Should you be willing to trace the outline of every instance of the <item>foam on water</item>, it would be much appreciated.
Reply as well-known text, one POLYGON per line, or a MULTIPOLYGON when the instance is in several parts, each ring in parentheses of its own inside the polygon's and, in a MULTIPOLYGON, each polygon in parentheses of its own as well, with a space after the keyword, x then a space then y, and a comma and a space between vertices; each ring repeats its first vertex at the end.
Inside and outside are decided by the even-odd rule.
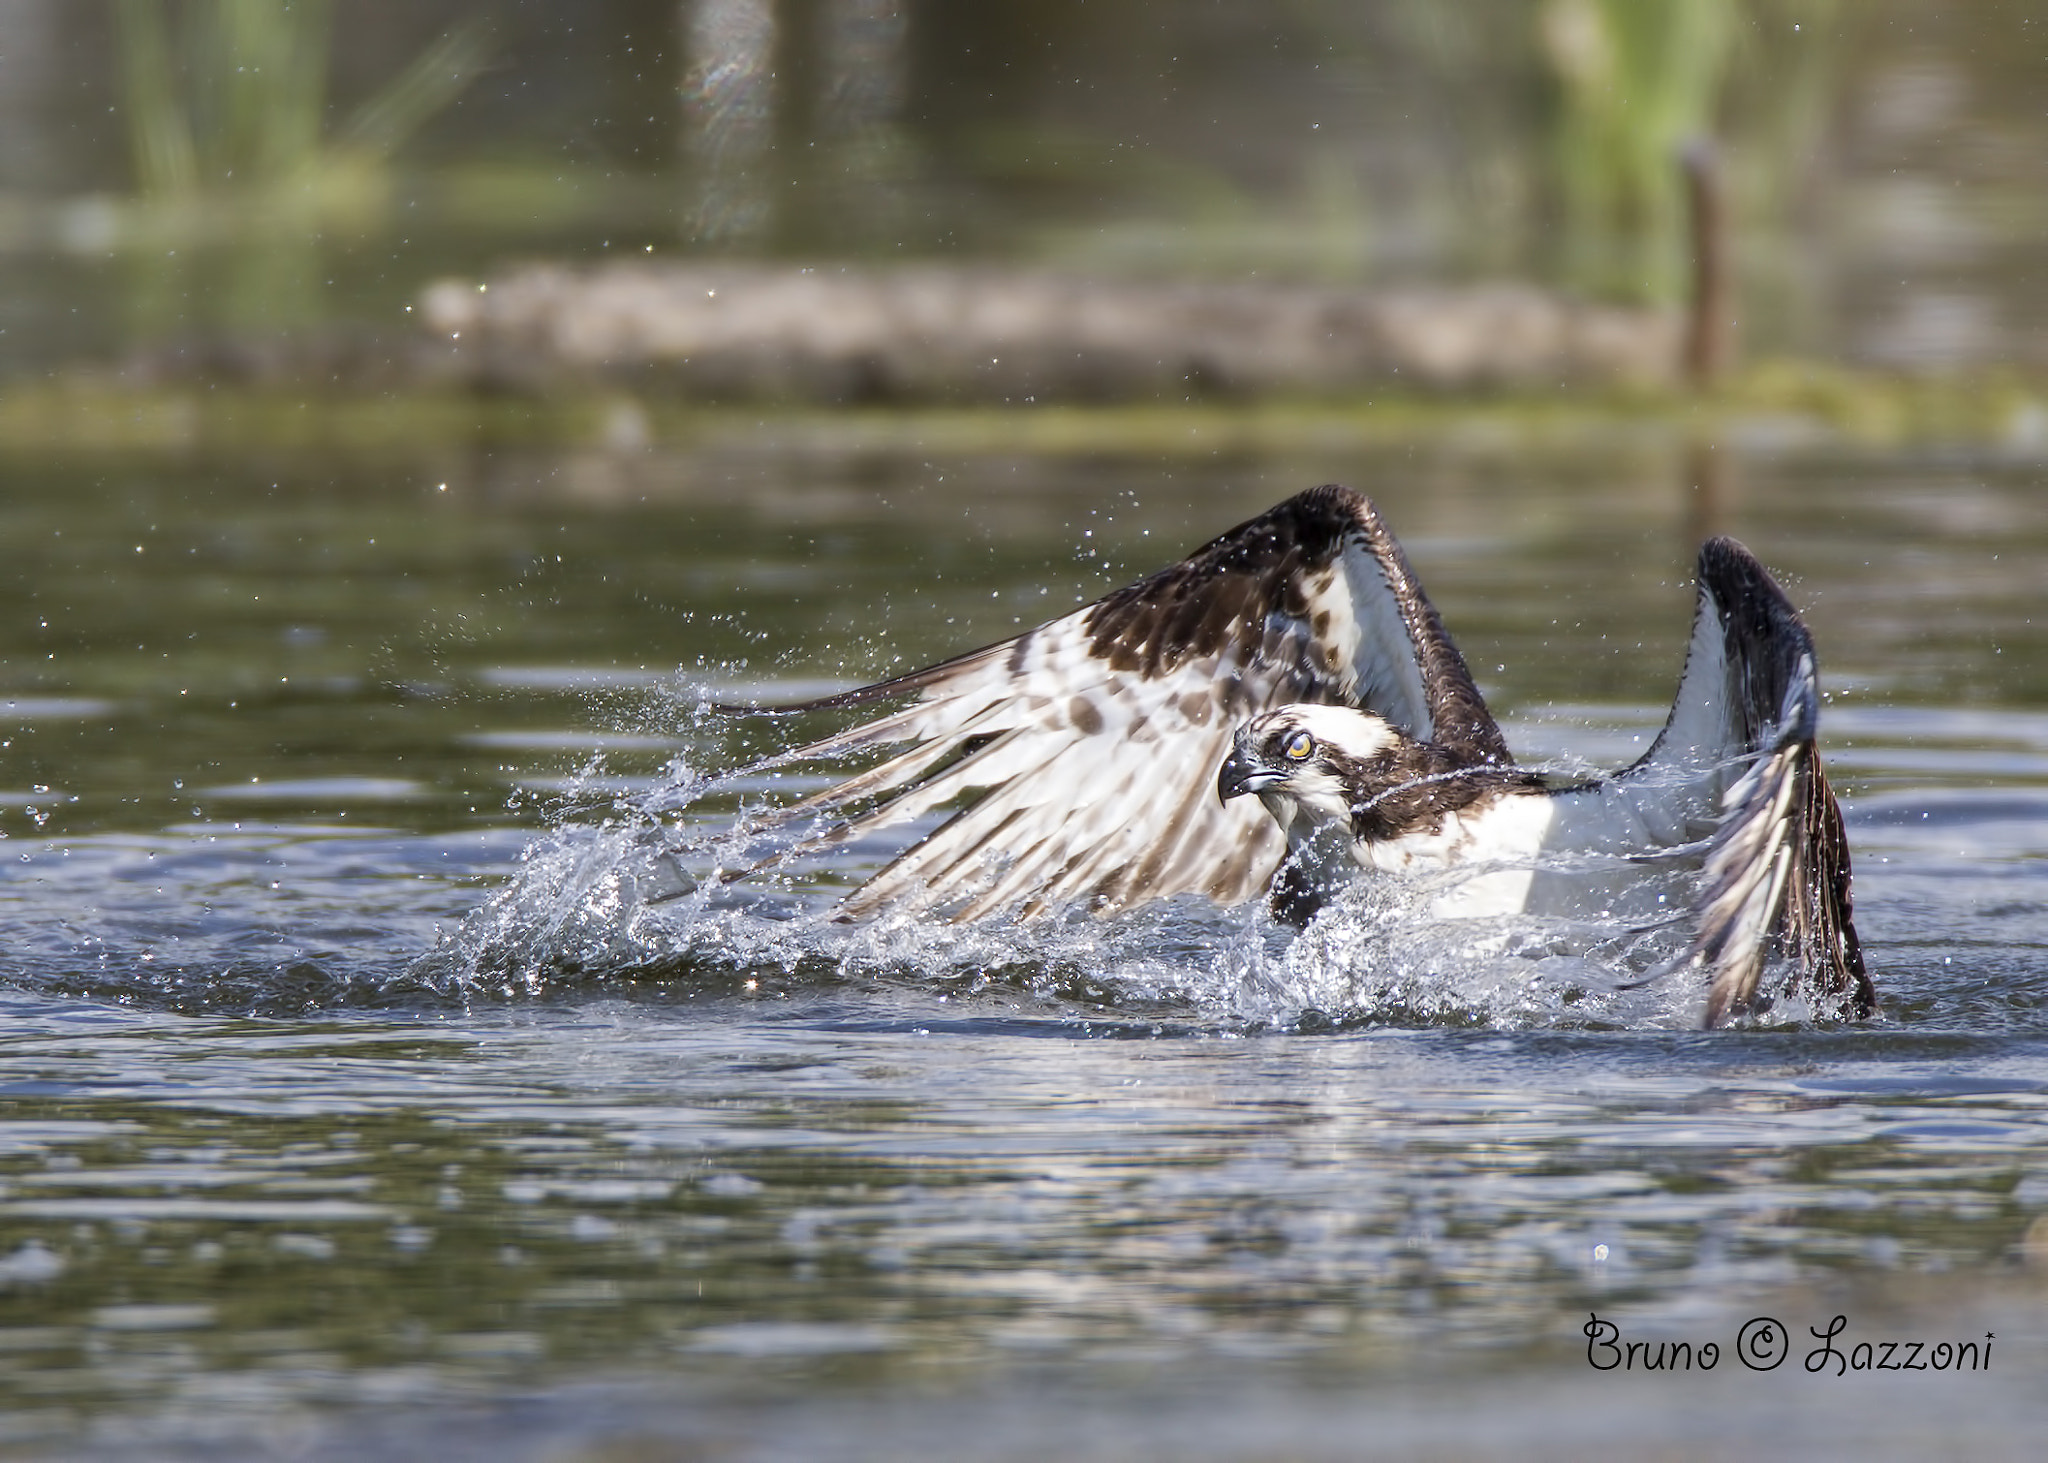
MULTIPOLYGON (((1699 981, 1688 973, 1627 989, 1680 949, 1676 931, 1640 919, 1432 918, 1433 885, 1375 877, 1303 932, 1277 925, 1255 906, 1226 910, 1186 897, 1104 921, 1077 909, 1038 922, 836 921, 835 903, 896 851, 889 842, 858 843, 727 883, 713 876, 776 851, 730 837, 761 802, 800 796, 829 780, 811 769, 765 768, 685 731, 686 752, 657 775, 620 779, 601 750, 568 779, 539 833, 507 825, 435 834, 356 821, 364 809, 307 808, 301 817, 177 823, 159 830, 9 841, 13 877, 0 921, 13 979, 26 987, 198 1011, 283 1015, 323 1011, 432 1009, 606 996, 661 1001, 757 991, 899 993, 907 1010, 979 993, 998 1003, 1023 1000, 1056 1019, 1155 1023, 1222 1031, 1378 1024, 1545 1029, 1688 1029, 1698 1020, 1699 981), (737 770, 713 777, 696 769, 723 762, 737 770)), ((1857 871, 1857 913, 1889 1023, 1997 1030, 2031 1027, 2048 1004, 2038 952, 2048 941, 2048 907, 2038 895, 2048 792, 2020 784, 1892 787, 1882 774, 1876 787, 1846 806, 1857 871)), ((1799 1023, 1808 1013, 1782 1002, 1762 1024, 1799 1023)), ((1857 749, 1878 767, 1890 752, 1880 740, 1857 749)))
MULTIPOLYGON (((1301 932, 1276 924, 1255 906, 1228 910, 1183 897, 1105 921, 1076 910, 1033 922, 888 919, 857 925, 836 921, 833 906, 901 846, 858 843, 727 883, 713 871, 747 868, 814 830, 792 830, 781 845, 748 844, 733 832, 760 803, 812 792, 832 779, 762 759, 714 776, 695 751, 674 760, 653 788, 615 791, 595 757, 559 804, 555 824, 526 847, 515 875, 411 971, 428 988, 458 999, 543 995, 614 978, 717 990, 748 989, 748 981, 887 981, 940 991, 1019 989, 1076 1013, 1157 1016, 1240 1029, 1384 1023, 1545 1028, 1686 1029, 1698 1022, 1701 983, 1689 971, 1637 985, 1683 949, 1679 928, 1630 917, 1442 919, 1429 912, 1442 881, 1372 878, 1301 932)), ((1905 800, 1887 790, 1846 807, 1857 858, 1858 916, 1890 1015, 1982 1017, 1977 981, 1887 969, 1886 948, 1915 935, 1913 890, 1963 852, 1977 881, 1992 877, 1985 856, 2006 860, 2026 887, 2042 849, 2043 797, 2010 784, 1990 793, 1916 787, 1905 800)), ((1989 902, 1984 914, 2002 925, 2028 924, 2024 946, 2041 943, 2032 897, 1989 902)), ((1982 712, 1961 728, 1921 712, 1912 733, 1986 735, 1982 712)), ((1803 1002, 1782 1001, 1758 1023, 1788 1026, 1812 1019, 1803 1002)), ((1881 743, 1890 724, 1868 711, 1854 729, 1881 743)), ((1894 747, 1858 747, 1867 764, 1884 769, 1894 747)), ((1930 937, 1953 944, 1959 932, 1945 915, 1930 937)), ((2026 738, 2033 724, 2021 713, 2003 735, 2026 738)), ((2021 998, 2031 1010, 2039 981, 2026 977, 2021 998)), ((1674 905, 1683 901, 1683 871, 1669 884, 1674 905)), ((2000 971, 1998 987, 2011 996, 2015 972, 2000 971)))
POLYGON ((680 760, 659 797, 620 800, 596 823, 565 819, 525 849, 516 875, 413 970, 428 985, 453 993, 530 995, 603 977, 650 977, 723 989, 774 979, 906 981, 941 988, 1020 987, 1049 1000, 1245 1027, 1311 1027, 1382 1022, 1520 1027, 1684 1027, 1697 1021, 1697 984, 1683 977, 1637 986, 1644 974, 1682 951, 1682 935, 1668 923, 1648 927, 1621 919, 1437 918, 1430 911, 1445 879, 1372 878, 1298 932, 1253 906, 1224 910, 1192 896, 1163 901, 1108 920, 1074 909, 1033 921, 999 919, 963 924, 906 916, 851 924, 836 917, 837 901, 895 850, 859 847, 733 879, 721 876, 773 857, 722 814, 735 786, 759 786, 758 765, 721 778, 692 774, 680 760))

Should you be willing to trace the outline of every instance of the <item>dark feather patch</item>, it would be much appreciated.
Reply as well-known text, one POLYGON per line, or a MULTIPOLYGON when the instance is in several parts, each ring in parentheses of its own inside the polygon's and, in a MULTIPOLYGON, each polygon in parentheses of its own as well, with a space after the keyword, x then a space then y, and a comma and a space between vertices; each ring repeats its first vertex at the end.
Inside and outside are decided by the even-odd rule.
POLYGON ((1546 791, 1542 775, 1516 768, 1474 764, 1434 744, 1407 743, 1343 770, 1345 785, 1359 793, 1352 808, 1353 837, 1370 841, 1392 840, 1416 833, 1439 831, 1447 814, 1462 812, 1511 792, 1546 791))
POLYGON ((1689 960, 1710 977, 1705 1025, 1767 1006, 1778 993, 1806 995, 1823 1012, 1869 1016, 1878 1004, 1853 922, 1850 859, 1839 807, 1822 769, 1814 734, 1820 707, 1812 635, 1771 575, 1742 544, 1721 536, 1701 546, 1698 563, 1700 598, 1694 641, 1671 719, 1649 754, 1623 777, 1639 775, 1685 752, 1673 744, 1682 725, 1699 735, 1702 708, 1717 708, 1725 723, 1715 754, 1752 769, 1735 786, 1736 803, 1724 811, 1709 854, 1689 960), (1770 958, 1784 962, 1784 979, 1774 991, 1762 985, 1770 958))

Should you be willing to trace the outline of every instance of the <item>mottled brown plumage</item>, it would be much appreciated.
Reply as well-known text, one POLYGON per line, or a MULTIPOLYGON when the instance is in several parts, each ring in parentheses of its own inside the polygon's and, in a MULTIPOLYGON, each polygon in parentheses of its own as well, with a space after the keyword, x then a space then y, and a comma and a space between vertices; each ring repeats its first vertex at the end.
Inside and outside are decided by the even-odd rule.
MULTIPOLYGON (((1313 578, 1331 574, 1347 542, 1370 556, 1400 619, 1436 741, 1489 763, 1511 761, 1503 736, 1400 547, 1369 500, 1336 484, 1304 492, 1198 548, 1184 560, 1107 596, 1082 613, 1091 652, 1118 671, 1156 679, 1189 659, 1256 644, 1269 616, 1280 616, 1308 627, 1310 656, 1294 669, 1299 681, 1288 700, 1345 704, 1376 699, 1358 694, 1359 666, 1341 659, 1328 639, 1332 616, 1312 604, 1306 587, 1313 578)), ((1246 716, 1264 708, 1239 701, 1229 707, 1246 716)))
POLYGON ((896 742, 909 749, 848 781, 757 820, 750 831, 765 832, 806 817, 843 818, 781 858, 906 823, 979 788, 983 795, 902 853, 844 903, 848 917, 934 907, 958 918, 1041 913, 1076 901, 1103 913, 1187 891, 1232 904, 1262 893, 1282 858, 1282 839, 1254 810, 1216 806, 1211 782, 1237 724, 1252 714, 1294 701, 1373 705, 1397 723, 1482 761, 1507 763, 1505 742, 1408 563, 1367 499, 1334 484, 1306 491, 1204 545, 1178 564, 1025 634, 905 675, 787 710, 855 707, 895 697, 916 697, 902 709, 790 753, 782 761, 819 760, 896 742))

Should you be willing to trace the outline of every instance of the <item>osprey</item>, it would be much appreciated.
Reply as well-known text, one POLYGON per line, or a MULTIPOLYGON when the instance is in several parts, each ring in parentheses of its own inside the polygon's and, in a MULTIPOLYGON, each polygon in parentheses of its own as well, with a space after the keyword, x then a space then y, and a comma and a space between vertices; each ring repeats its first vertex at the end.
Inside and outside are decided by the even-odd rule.
POLYGON ((960 919, 1036 915, 1078 903, 1104 914, 1191 891, 1228 905, 1266 894, 1277 917, 1302 924, 1345 886, 1377 871, 1442 869, 1458 875, 1433 913, 1478 916, 1571 911, 1685 918, 1690 940, 1677 967, 1705 975, 1707 1027, 1795 992, 1821 1011, 1867 1015, 1876 1007, 1851 917, 1849 856, 1838 806, 1822 772, 1814 739, 1819 697, 1811 636, 1769 573, 1734 539, 1713 538, 1699 552, 1697 608, 1678 694, 1662 732, 1643 759, 1611 776, 1564 784, 1516 764, 1466 665, 1372 502, 1347 488, 1326 484, 1293 497, 1149 577, 1019 636, 890 680, 781 710, 858 707, 908 697, 900 708, 771 759, 775 766, 909 744, 874 767, 745 826, 748 836, 819 818, 825 825, 767 864, 900 826, 978 793, 844 899, 840 918, 925 910, 960 919))

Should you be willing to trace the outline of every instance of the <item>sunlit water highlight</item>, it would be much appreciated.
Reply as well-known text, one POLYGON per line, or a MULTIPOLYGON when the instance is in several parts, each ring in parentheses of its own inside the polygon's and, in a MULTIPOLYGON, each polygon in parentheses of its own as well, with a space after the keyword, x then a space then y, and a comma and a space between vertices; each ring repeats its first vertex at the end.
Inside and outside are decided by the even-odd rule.
MULTIPOLYGON (((1613 1451, 1654 1435, 1711 1457, 1756 1446, 2021 1456, 2042 1425, 2048 1138, 2048 717, 2037 711, 2031 581, 1978 577, 2048 539, 2028 473, 1982 474, 1969 489, 1999 507, 1997 544, 1892 509, 1941 489, 1935 468, 1758 463, 1752 508, 1727 525, 1788 572, 1837 693, 1822 726, 1857 857, 1857 913, 1886 1005, 1878 1021, 1697 1033, 1694 991, 1612 989, 1611 954, 1547 929, 1431 930, 1380 901, 1298 939, 1251 912, 1184 905, 1037 927, 838 926, 828 908, 885 850, 864 849, 792 877, 690 889, 670 852, 772 790, 743 778, 657 820, 631 810, 677 775, 745 767, 788 731, 699 717, 705 684, 797 697, 1003 634, 1061 592, 1091 594, 1334 468, 1288 464, 1177 479, 1171 508, 1130 507, 1168 468, 944 466, 979 489, 957 504, 916 464, 877 469, 895 506, 787 464, 772 508, 688 494, 622 509, 485 497, 471 515, 364 474, 318 491, 214 475, 29 476, 10 542, 64 544, 22 561, 8 613, 0 1007, 0 1441, 29 1455, 582 1458, 696 1445, 739 1456, 1355 1456, 1362 1435, 1395 1452, 1613 1451), (1638 1336, 1731 1343, 1749 1316, 1934 1340, 1998 1333, 1988 1373, 1818 1381, 1801 1369, 1622 1376, 1589 1367, 1581 1328, 1595 1310, 1638 1336), (207 566, 96 593, 148 533, 154 552, 207 566), (1124 518, 1114 568, 1071 553, 1106 504, 1124 518)), ((1450 456, 1339 465, 1380 496, 1528 758, 1619 766, 1655 734, 1688 614, 1682 529, 1633 477, 1515 477, 1450 456)))

